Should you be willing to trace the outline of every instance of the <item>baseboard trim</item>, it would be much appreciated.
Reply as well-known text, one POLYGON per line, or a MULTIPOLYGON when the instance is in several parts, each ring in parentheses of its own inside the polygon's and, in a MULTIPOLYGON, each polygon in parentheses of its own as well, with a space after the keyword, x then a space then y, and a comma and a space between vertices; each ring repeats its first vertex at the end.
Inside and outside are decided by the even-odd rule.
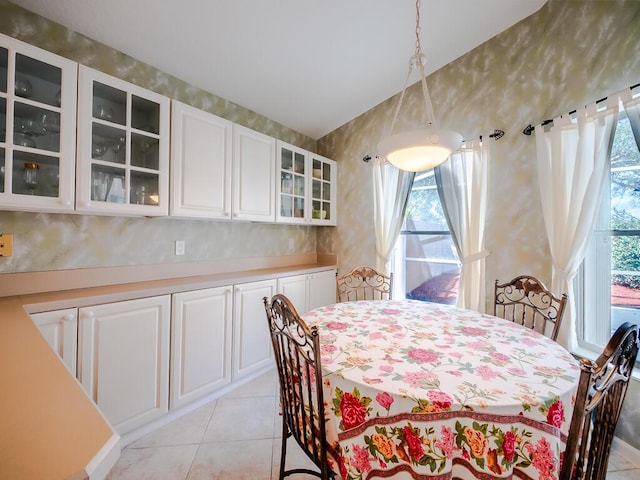
POLYGON ((612 443, 612 448, 614 449, 623 456, 637 468, 640 468, 640 451, 617 437, 614 437, 612 443))
POLYGON ((120 457, 121 449, 120 436, 114 433, 111 437, 89 463, 85 468, 89 480, 104 480, 108 474, 120 457))

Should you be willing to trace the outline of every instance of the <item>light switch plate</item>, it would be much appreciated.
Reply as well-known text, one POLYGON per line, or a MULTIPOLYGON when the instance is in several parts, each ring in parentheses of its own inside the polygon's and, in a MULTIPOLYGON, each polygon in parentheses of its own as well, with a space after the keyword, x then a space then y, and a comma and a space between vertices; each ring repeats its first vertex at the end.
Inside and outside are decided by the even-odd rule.
POLYGON ((175 243, 175 255, 185 255, 185 241, 183 240, 176 240, 175 243))

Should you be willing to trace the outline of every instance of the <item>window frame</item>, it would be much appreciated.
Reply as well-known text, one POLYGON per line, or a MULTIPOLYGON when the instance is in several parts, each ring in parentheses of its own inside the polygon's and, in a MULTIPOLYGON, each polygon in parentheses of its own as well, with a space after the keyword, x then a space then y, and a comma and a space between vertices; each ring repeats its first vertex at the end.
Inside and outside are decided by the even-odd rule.
MULTIPOLYGON (((594 359, 600 354, 612 335, 613 307, 611 300, 612 277, 615 272, 612 268, 612 238, 624 236, 640 236, 640 228, 620 230, 611 228, 611 194, 612 174, 618 171, 633 170, 640 172, 640 162, 631 166, 612 167, 610 158, 607 167, 607 180, 603 189, 601 202, 592 234, 583 261, 574 281, 577 344, 576 354, 594 359)), ((640 379, 640 357, 633 376, 640 379)), ((626 119, 626 113, 621 106, 618 121, 626 119)), ((640 306, 637 313, 640 317, 640 306)), ((616 129, 613 140, 615 142, 616 129)))

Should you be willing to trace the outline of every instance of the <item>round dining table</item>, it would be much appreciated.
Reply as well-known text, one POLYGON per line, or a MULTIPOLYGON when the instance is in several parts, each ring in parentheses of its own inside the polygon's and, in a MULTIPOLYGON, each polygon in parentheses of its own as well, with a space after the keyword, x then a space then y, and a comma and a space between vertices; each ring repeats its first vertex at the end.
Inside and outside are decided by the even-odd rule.
POLYGON ((304 321, 319 328, 327 437, 332 455, 330 462, 333 470, 345 480, 377 478, 412 479, 478 479, 511 478, 550 480, 558 477, 580 372, 577 361, 560 345, 535 331, 497 317, 445 305, 409 300, 339 302, 303 314, 304 321))

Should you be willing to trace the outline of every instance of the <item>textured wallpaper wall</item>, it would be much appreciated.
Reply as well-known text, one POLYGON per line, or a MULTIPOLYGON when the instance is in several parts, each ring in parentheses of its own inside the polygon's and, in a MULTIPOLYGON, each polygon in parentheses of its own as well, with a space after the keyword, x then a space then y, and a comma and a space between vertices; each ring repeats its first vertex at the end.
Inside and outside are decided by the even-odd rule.
MULTIPOLYGON (((495 278, 509 279, 518 274, 528 272, 550 283, 551 265, 541 212, 535 156, 535 138, 521 134, 524 127, 572 110, 640 82, 640 1, 550 0, 541 10, 429 76, 428 82, 437 120, 441 126, 457 130, 466 138, 485 136, 498 127, 507 133, 498 141, 490 140, 489 190, 485 245, 492 253, 487 259, 487 299, 492 299, 490 285, 495 278)), ((318 235, 318 251, 336 252, 342 270, 358 264, 374 262, 375 254, 372 206, 371 166, 362 161, 364 154, 374 155, 377 143, 388 131, 397 99, 391 98, 321 139, 318 146, 320 153, 339 161, 338 227, 335 231, 325 230, 318 235)), ((625 417, 620 425, 621 437, 640 449, 640 384, 635 382, 625 407, 625 417)), ((403 118, 399 121, 398 130, 416 128, 424 119, 422 93, 415 84, 403 102, 403 118)), ((407 61, 412 47, 412 32, 407 32, 407 61)), ((423 42, 438 40, 428 38, 426 32, 423 42)))
MULTIPOLYGON (((313 227, 274 225, 251 223, 201 221, 23 213, 0 211, 0 231, 14 234, 14 256, 0 258, 0 273, 38 271, 90 267, 217 260, 229 258, 275 256, 316 252, 316 231, 313 227), (173 242, 180 239, 186 240, 186 256, 178 257, 173 256, 173 242), (289 238, 294 240, 293 252, 288 249, 289 238)), ((316 141, 238 105, 192 86, 108 47, 75 33, 4 0, 0 0, 0 32, 78 62, 212 113, 271 136, 313 151, 316 146, 316 141)))

